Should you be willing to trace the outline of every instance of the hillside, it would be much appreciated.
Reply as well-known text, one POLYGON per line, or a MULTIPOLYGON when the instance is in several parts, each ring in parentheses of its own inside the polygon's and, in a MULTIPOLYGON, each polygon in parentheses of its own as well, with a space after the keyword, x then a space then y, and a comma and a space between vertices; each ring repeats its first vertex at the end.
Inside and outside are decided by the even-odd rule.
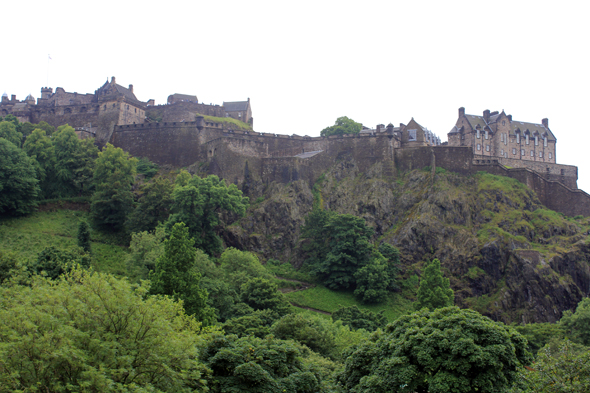
POLYGON ((300 180, 285 184, 251 184, 252 206, 247 215, 236 223, 225 228, 224 239, 228 245, 256 252, 266 258, 286 260, 299 267, 305 258, 299 250, 299 231, 306 215, 311 211, 314 201, 325 208, 362 217, 375 229, 374 241, 390 243, 401 250, 403 265, 403 278, 408 279, 420 274, 424 261, 439 258, 455 292, 458 306, 472 308, 497 320, 508 322, 555 322, 564 310, 573 309, 581 299, 589 294, 590 272, 588 262, 590 251, 587 234, 590 230, 590 218, 568 218, 543 207, 534 193, 516 180, 484 173, 466 177, 437 168, 434 174, 429 170, 416 170, 392 176, 377 163, 368 171, 362 174, 354 160, 347 160, 334 165, 312 186, 300 180))

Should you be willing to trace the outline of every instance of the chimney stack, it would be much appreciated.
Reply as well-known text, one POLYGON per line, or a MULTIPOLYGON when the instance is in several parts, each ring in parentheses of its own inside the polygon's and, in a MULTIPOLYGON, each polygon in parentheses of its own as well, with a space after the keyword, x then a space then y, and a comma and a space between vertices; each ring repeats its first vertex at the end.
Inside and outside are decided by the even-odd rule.
POLYGON ((544 118, 543 120, 542 118, 542 123, 544 127, 548 129, 549 128, 548 125, 548 118, 544 118))
POLYGON ((133 93, 133 85, 131 84, 130 83, 129 88, 130 92, 133 93))
POLYGON ((116 79, 115 76, 112 76, 111 81, 112 84, 116 83, 116 79))
POLYGON ((491 110, 487 109, 483 111, 483 116, 485 121, 488 122, 490 117, 490 111, 491 110))
POLYGON ((458 111, 459 111, 459 117, 464 116, 465 114, 465 109, 464 107, 460 107, 458 111))
POLYGON ((507 116, 510 122, 511 120, 512 122, 512 115, 510 114, 511 115, 507 115, 507 116))
POLYGON ((16 96, 17 95, 13 94, 11 96, 11 102, 15 102, 16 100, 16 96))

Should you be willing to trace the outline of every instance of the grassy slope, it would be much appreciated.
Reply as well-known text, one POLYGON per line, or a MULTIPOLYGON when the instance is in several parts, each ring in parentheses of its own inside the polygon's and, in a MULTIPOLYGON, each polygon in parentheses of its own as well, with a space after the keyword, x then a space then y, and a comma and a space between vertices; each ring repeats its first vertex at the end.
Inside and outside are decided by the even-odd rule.
MULTIPOLYGON (((57 210, 48 212, 38 212, 26 217, 4 219, 0 220, 0 250, 18 253, 23 259, 34 260, 45 247, 53 246, 64 249, 77 245, 76 235, 80 220, 88 220, 88 213, 83 211, 63 210, 57 210)), ((95 270, 120 275, 126 275, 125 261, 128 250, 124 247, 119 246, 116 237, 104 235, 95 231, 91 230, 92 248, 92 264, 95 270)))

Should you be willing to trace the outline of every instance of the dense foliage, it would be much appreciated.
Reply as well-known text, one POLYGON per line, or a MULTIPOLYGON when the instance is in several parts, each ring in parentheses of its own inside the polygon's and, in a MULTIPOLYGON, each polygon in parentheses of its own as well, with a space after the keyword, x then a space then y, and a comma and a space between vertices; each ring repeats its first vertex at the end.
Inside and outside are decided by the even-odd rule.
POLYGON ((424 270, 417 296, 417 300, 414 304, 414 308, 418 310, 425 308, 432 310, 439 308, 450 306, 454 304, 454 293, 450 286, 450 282, 448 278, 444 278, 440 269, 440 262, 437 258, 428 263, 424 270))
POLYGON ((35 169, 33 162, 23 151, 10 141, 0 137, 0 215, 21 215, 30 213, 37 205, 37 196, 39 192, 38 182, 35 169))
POLYGON ((531 363, 531 357, 526 348, 526 339, 501 323, 494 322, 472 310, 461 310, 455 306, 431 311, 424 310, 400 318, 388 326, 383 333, 375 333, 370 340, 349 351, 345 363, 345 368, 339 378, 342 385, 350 392, 417 392, 421 393, 474 392, 500 392, 514 384, 521 366, 531 363))
POLYGON ((338 118, 333 126, 327 127, 320 132, 320 136, 340 135, 347 134, 358 134, 362 128, 362 124, 358 123, 351 119, 345 116, 338 118))

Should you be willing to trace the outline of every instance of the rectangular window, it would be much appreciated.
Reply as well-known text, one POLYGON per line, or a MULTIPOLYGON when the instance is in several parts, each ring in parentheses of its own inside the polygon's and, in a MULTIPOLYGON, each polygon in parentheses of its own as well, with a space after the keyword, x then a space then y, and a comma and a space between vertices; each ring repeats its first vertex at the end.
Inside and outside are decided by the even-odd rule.
POLYGON ((481 149, 481 145, 479 144, 477 144, 477 150, 480 151, 481 149))
POLYGON ((521 156, 524 156, 525 154, 525 150, 523 149, 521 149, 521 156))
POLYGON ((530 155, 531 153, 531 157, 534 157, 534 151, 531 150, 530 155))
POLYGON ((516 143, 519 144, 520 144, 520 134, 516 134, 516 143))
POLYGON ((486 140, 489 139, 488 129, 487 131, 486 129, 485 134, 485 138, 486 140))
POLYGON ((549 159, 552 159, 552 153, 550 152, 548 156, 549 159))
POLYGON ((408 131, 408 141, 416 141, 417 139, 417 130, 415 129, 411 129, 409 130, 408 131))
POLYGON ((486 151, 490 152, 488 151, 490 151, 490 146, 488 145, 486 145, 486 151))
POLYGON ((527 133, 526 138, 526 145, 530 144, 529 143, 529 136, 527 133))
POLYGON ((476 136, 479 140, 480 138, 480 130, 477 130, 476 132, 476 136))
POLYGON ((543 158, 543 152, 541 152, 543 151, 539 152, 539 158, 543 158))
POLYGON ((504 151, 502 148, 501 152, 501 156, 504 156, 504 151))
POLYGON ((547 147, 547 137, 544 137, 544 147, 547 147))
POLYGON ((538 146, 538 136, 535 136, 535 146, 538 146))
POLYGON ((515 155, 516 155, 516 150, 514 147, 512 150, 512 154, 515 155))

